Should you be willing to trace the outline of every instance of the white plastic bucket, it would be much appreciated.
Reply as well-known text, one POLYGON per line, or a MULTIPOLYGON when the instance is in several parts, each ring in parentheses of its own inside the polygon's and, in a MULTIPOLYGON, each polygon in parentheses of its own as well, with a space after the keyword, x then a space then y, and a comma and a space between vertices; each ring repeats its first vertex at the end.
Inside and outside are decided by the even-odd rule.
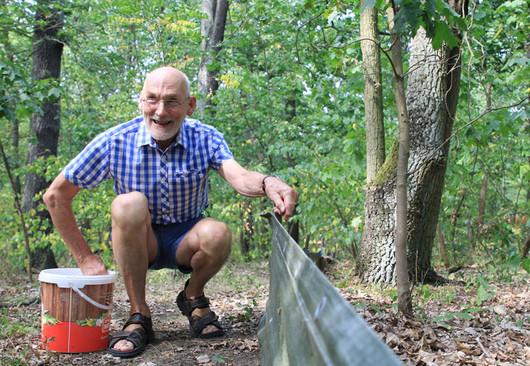
POLYGON ((79 268, 57 268, 40 271, 39 280, 42 285, 42 326, 41 335, 42 347, 55 351, 67 353, 89 352, 107 348, 113 298, 114 283, 116 278, 116 272, 110 271, 105 275, 84 276, 79 268))

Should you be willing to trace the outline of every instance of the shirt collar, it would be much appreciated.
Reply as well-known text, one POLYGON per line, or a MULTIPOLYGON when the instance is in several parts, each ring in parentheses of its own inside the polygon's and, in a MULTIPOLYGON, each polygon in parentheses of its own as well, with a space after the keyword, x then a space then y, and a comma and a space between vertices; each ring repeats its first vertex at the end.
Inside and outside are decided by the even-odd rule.
POLYGON ((180 129, 179 134, 176 141, 173 143, 177 145, 177 146, 181 146, 186 150, 188 149, 189 143, 189 138, 188 133, 189 127, 187 123, 187 119, 185 119, 180 129))

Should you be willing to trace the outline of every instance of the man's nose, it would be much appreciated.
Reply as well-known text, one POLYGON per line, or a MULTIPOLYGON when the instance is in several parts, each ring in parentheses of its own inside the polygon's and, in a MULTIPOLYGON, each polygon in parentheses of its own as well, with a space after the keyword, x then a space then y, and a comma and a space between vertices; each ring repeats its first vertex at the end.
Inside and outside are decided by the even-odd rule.
POLYGON ((160 100, 157 105, 156 112, 157 115, 160 116, 165 115, 167 112, 166 105, 165 107, 165 102, 162 100, 160 100))

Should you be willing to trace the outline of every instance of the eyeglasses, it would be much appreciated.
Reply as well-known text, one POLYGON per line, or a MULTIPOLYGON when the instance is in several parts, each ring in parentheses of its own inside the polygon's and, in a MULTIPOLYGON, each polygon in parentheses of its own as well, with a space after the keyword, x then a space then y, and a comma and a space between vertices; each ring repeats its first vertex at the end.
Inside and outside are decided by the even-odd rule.
POLYGON ((172 99, 168 100, 161 100, 154 98, 147 98, 143 99, 143 100, 148 107, 152 109, 157 108, 159 103, 162 102, 164 105, 166 109, 174 109, 180 106, 189 100, 190 97, 188 97, 183 100, 176 100, 172 99))

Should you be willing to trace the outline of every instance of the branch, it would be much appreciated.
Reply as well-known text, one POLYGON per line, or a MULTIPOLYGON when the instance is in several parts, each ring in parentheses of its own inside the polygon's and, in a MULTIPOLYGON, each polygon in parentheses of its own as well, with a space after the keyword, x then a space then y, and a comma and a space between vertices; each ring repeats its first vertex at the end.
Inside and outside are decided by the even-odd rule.
POLYGON ((39 297, 35 297, 28 300, 17 302, 4 303, 0 303, 0 308, 17 308, 23 306, 27 306, 31 305, 40 301, 40 299, 39 297))
POLYGON ((20 218, 24 236, 24 240, 28 263, 27 264, 27 270, 29 281, 32 282, 31 262, 32 262, 30 246, 29 236, 27 228, 21 206, 19 197, 17 192, 15 183, 13 178, 11 172, 7 158, 3 146, 1 139, 0 140, 0 150, 6 169, 13 193, 14 200, 15 206, 20 218))
POLYGON ((421 164, 414 170, 409 172, 408 175, 414 174, 417 171, 424 165, 433 158, 436 153, 437 153, 459 133, 464 129, 469 126, 473 124, 480 119, 489 113, 501 110, 513 108, 521 105, 526 102, 530 102, 530 96, 529 96, 516 103, 511 105, 494 108, 489 108, 485 109, 482 113, 458 129, 442 143, 430 154, 426 158, 422 164, 421 164))

